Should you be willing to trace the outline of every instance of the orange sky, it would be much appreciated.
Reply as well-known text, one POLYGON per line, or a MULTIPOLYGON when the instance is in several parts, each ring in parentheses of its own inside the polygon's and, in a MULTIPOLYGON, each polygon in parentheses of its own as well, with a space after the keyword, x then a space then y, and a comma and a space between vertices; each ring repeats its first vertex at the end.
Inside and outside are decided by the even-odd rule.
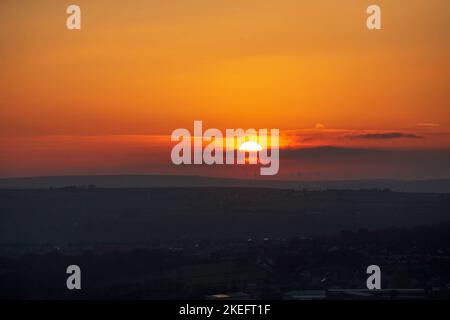
MULTIPOLYGON (((285 144, 294 149, 324 146, 405 150, 450 150, 450 2, 446 0, 398 0, 394 1, 334 0, 301 1, 297 0, 200 0, 144 1, 89 0, 65 1, 1 0, 0 8, 0 177, 10 176, 97 173, 133 173, 166 172, 160 167, 169 166, 166 151, 170 146, 169 133, 180 127, 192 128, 193 120, 202 120, 208 128, 281 128, 285 144), (381 5, 383 31, 370 31, 365 27, 366 7, 373 3, 381 5), (70 31, 65 28, 66 7, 73 3, 80 5, 82 12, 82 31, 70 31), (139 154, 158 154, 137 160, 135 152, 139 154), (135 161, 149 164, 141 170, 135 161)), ((434 172, 424 176, 447 175, 445 167, 442 173, 434 172)), ((342 171, 332 177, 345 177, 347 173, 342 171)), ((379 176, 387 176, 392 171, 386 171, 379 176)))

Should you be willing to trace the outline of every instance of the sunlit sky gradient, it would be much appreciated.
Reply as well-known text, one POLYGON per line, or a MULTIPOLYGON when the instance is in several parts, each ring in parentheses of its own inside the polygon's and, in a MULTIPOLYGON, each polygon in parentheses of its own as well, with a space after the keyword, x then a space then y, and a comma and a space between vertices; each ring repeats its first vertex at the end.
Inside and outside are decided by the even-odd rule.
POLYGON ((170 161, 170 132, 182 127, 192 130, 193 120, 202 120, 206 128, 281 128, 284 150, 279 178, 301 177, 308 179, 406 178, 450 178, 450 0, 397 0, 393 1, 335 0, 302 1, 298 0, 221 0, 123 1, 109 0, 69 1, 1 0, 0 5, 0 177, 73 174, 168 173, 172 174, 233 175, 233 168, 173 168, 170 161), (367 6, 373 2, 381 6, 383 31, 368 31, 365 25, 367 6), (65 28, 67 6, 75 2, 82 8, 82 31, 70 31, 65 28))

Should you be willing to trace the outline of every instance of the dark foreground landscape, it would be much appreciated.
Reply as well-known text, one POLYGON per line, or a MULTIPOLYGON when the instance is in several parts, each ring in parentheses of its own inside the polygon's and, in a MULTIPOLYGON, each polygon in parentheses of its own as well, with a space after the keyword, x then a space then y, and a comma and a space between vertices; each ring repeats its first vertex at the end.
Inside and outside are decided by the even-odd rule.
POLYGON ((251 188, 187 188, 103 189, 92 186, 31 190, 0 190, 0 298, 177 299, 201 298, 266 299, 373 299, 432 299, 449 298, 450 268, 450 194, 399 193, 388 190, 338 190, 318 191, 251 188), (66 267, 71 264, 79 265, 83 271, 83 290, 73 292, 66 289, 66 267), (374 263, 382 268, 382 290, 375 293, 366 291, 366 267, 374 263))

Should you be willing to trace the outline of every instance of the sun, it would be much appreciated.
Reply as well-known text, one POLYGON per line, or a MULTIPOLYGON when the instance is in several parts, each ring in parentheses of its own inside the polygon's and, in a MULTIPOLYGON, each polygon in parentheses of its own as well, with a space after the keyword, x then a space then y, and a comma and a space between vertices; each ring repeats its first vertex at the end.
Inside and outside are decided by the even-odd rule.
POLYGON ((247 141, 240 145, 239 149, 240 151, 253 152, 257 152, 262 150, 263 149, 261 145, 256 142, 252 141, 247 141))

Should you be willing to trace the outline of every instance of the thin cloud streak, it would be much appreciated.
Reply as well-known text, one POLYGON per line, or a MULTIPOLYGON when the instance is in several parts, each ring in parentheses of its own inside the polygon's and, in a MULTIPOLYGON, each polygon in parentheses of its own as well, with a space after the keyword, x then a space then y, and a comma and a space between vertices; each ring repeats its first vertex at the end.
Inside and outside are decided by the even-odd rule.
POLYGON ((348 135, 345 137, 348 139, 358 139, 379 140, 386 140, 403 138, 410 139, 421 139, 425 137, 414 134, 397 132, 387 132, 385 133, 368 133, 364 134, 348 135))

